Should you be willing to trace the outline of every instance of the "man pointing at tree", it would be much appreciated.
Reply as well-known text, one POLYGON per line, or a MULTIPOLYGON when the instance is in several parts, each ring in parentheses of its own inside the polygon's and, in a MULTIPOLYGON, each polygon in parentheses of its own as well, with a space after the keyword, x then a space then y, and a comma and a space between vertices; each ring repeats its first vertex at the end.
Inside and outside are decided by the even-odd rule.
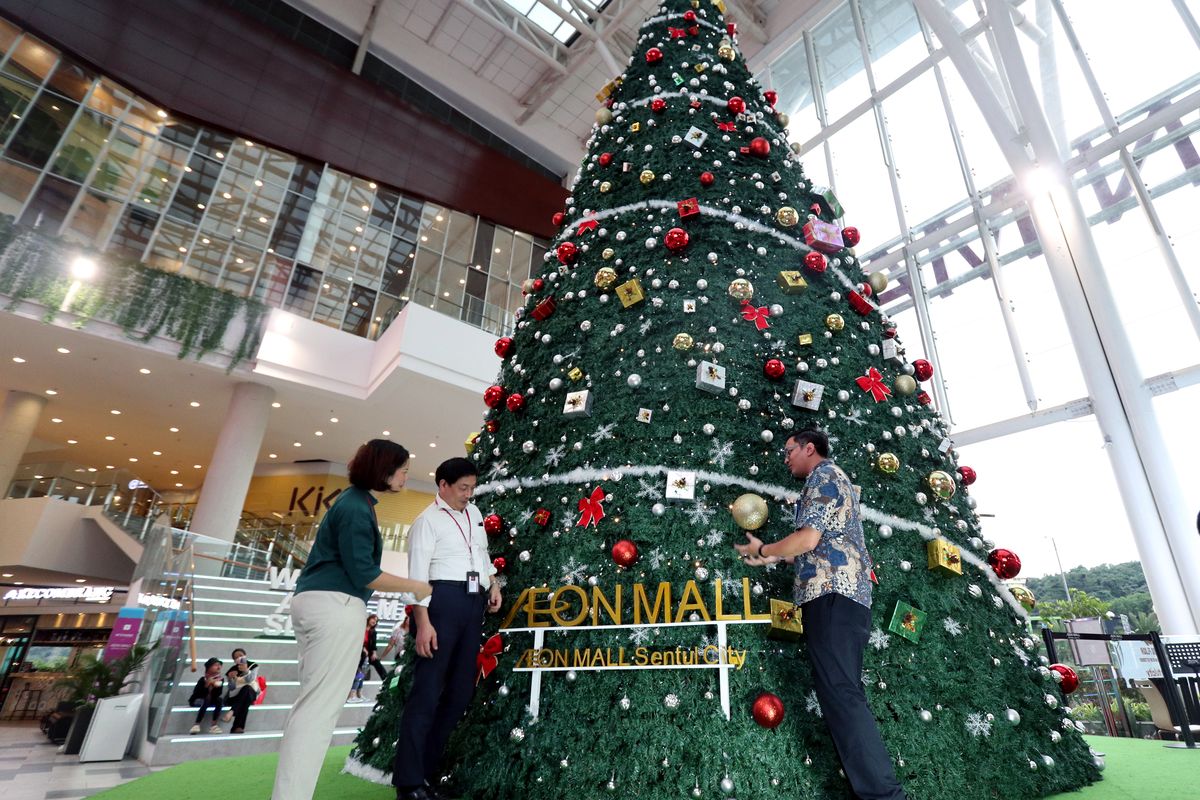
POLYGON ((794 477, 805 481, 795 512, 795 530, 781 541, 766 544, 747 531, 747 543, 734 545, 746 565, 759 566, 794 557, 794 602, 800 606, 817 699, 851 787, 860 800, 903 800, 906 796, 899 784, 862 686, 863 655, 871 627, 871 559, 866 549, 856 492, 846 474, 829 457, 829 436, 820 430, 803 430, 789 436, 783 452, 785 464, 794 477))

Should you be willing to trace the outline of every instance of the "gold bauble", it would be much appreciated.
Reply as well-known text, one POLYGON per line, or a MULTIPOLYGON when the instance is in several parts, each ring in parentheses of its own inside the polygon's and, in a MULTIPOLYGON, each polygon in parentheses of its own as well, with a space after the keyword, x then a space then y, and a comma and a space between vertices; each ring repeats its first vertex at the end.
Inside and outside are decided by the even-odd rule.
POLYGON ((776 214, 777 222, 784 227, 792 227, 798 224, 800 218, 796 209, 789 206, 784 206, 779 208, 776 214))
POLYGON ((614 248, 605 248, 602 252, 602 258, 605 260, 610 260, 615 254, 614 248))
POLYGON ((902 374, 897 377, 894 384, 894 388, 897 393, 905 396, 912 395, 917 389, 917 382, 911 375, 902 374))
POLYGON ((786 128, 790 121, 790 117, 785 113, 781 112, 777 114, 777 118, 778 124, 782 127, 786 128))
POLYGON ((827 316, 825 320, 825 324, 828 329, 835 332, 842 331, 846 325, 844 319, 840 314, 832 313, 827 316))
POLYGON ((900 466, 900 460, 896 455, 890 452, 883 452, 877 457, 876 464, 881 471, 887 474, 895 474, 898 470, 900 466))
POLYGON ((616 283, 618 276, 615 270, 609 267, 602 267, 597 272, 594 278, 594 283, 599 289, 607 290, 616 283))
POLYGON ((719 46, 717 53, 720 59, 728 61, 732 61, 737 57, 734 48, 728 44, 723 44, 719 46))
POLYGON ((736 523, 745 530, 756 530, 766 523, 769 511, 768 505, 765 499, 759 495, 751 493, 747 493, 738 497, 729 508, 736 523))
POLYGON ((644 185, 648 185, 654 181, 656 176, 653 171, 647 169, 642 171, 639 176, 640 182, 644 185))
POLYGON ((607 181, 601 182, 598 188, 601 193, 606 193, 611 190, 612 186, 611 182, 607 181))
POLYGON ((882 272, 877 271, 872 273, 867 277, 867 282, 874 294, 878 295, 884 291, 888 285, 888 277, 882 272))
POLYGON ((1036 598, 1033 592, 1024 586, 1019 585, 1009 586, 1010 592, 1019 603, 1029 611, 1032 611, 1036 605, 1036 598))
POLYGON ((689 351, 694 345, 694 340, 692 336, 684 331, 680 333, 676 334, 673 340, 673 348, 679 351, 689 351))
POLYGON ((610 123, 613 119, 613 114, 611 110, 605 107, 602 107, 595 112, 595 119, 598 124, 603 125, 610 123))
POLYGON ((935 496, 942 500, 948 500, 952 498, 956 490, 956 485, 954 480, 949 473, 941 470, 937 470, 930 473, 926 478, 926 482, 935 496))
POLYGON ((752 299, 754 295, 754 288, 749 280, 743 278, 739 278, 734 280, 729 284, 728 293, 730 297, 740 301, 746 301, 752 299))

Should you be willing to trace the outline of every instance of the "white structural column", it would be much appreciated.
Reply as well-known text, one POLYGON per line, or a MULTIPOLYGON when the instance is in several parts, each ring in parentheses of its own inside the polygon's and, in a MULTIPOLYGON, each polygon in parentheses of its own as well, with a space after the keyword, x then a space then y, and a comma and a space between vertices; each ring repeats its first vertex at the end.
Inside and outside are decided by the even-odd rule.
POLYGON ((41 413, 47 402, 43 396, 13 390, 7 392, 3 409, 0 409, 0 497, 4 497, 32 437, 41 413))
POLYGON ((274 392, 271 388, 255 383, 239 383, 235 388, 207 472, 190 528, 195 533, 229 541, 233 540, 266 428, 274 392))
MULTIPOLYGON (((1028 188, 1041 175, 1045 189, 1031 191, 1030 209, 1115 474, 1163 632, 1170 634, 1193 634, 1200 630, 1200 541, 1193 532, 1184 497, 1167 458, 1165 441, 1116 309, 1115 301, 1084 213, 1058 153, 1018 45, 1007 3, 1002 0, 987 1, 988 17, 1003 65, 1002 74, 1020 109, 1021 120, 1014 124, 969 54, 943 5, 937 0, 916 0, 916 6, 942 43, 972 93, 1017 178, 1028 188)), ((1106 532, 1096 531, 1099 547, 1106 532)))

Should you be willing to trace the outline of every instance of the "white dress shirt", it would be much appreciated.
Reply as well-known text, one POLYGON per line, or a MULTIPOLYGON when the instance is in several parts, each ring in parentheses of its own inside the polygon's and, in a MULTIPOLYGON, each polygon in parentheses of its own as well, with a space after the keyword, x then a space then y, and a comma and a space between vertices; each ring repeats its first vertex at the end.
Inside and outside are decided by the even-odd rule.
MULTIPOLYGON (((414 580, 427 581, 437 580, 466 581, 467 572, 474 571, 479 573, 481 590, 487 591, 496 572, 491 562, 482 514, 474 504, 469 503, 464 511, 455 511, 439 496, 435 496, 435 501, 416 518, 409 532, 409 577, 414 580)), ((430 600, 428 596, 418 604, 428 607, 430 600)))

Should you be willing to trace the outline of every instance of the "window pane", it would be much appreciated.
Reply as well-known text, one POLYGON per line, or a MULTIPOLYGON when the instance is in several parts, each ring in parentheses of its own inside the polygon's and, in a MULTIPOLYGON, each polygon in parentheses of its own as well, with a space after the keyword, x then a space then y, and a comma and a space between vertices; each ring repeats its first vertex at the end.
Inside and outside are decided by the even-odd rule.
POLYGON ((138 202, 148 208, 163 209, 171 195, 176 183, 187 174, 184 170, 186 165, 187 150, 167 142, 148 140, 149 147, 144 160, 143 169, 140 179, 140 186, 134 198, 134 202, 138 202))
POLYGON ((922 36, 914 8, 908 0, 858 0, 872 62, 872 68, 876 87, 882 88, 897 78, 928 55, 928 49, 922 36))
POLYGON ((390 232, 396 215, 397 208, 400 202, 400 194, 384 187, 378 187, 372 205, 369 220, 372 225, 390 232))
POLYGON ((14 163, 7 160, 0 160, 0 214, 15 216, 19 213, 37 180, 38 172, 27 166, 14 163))
POLYGON ((428 203, 423 209, 422 214, 419 241, 422 248, 441 253, 445 244, 445 240, 448 224, 448 215, 445 209, 428 203))
POLYGON ((788 130, 793 141, 805 141, 820 132, 812 88, 812 84, 804 42, 801 38, 770 65, 770 80, 779 97, 778 109, 790 116, 788 130))
POLYGON ((371 182, 355 177, 350 177, 345 203, 347 213, 358 219, 363 220, 373 211, 375 191, 371 182))
POLYGON ((293 262, 268 253, 253 295, 271 307, 282 307, 289 280, 293 269, 293 262))
POLYGON ((81 101, 85 96, 95 76, 80 65, 64 57, 60 61, 46 86, 56 93, 76 101, 81 101))
POLYGON ((134 97, 127 90, 106 78, 102 78, 88 99, 89 108, 112 117, 120 117, 134 97))
POLYGON ((307 317, 311 314, 321 282, 321 272, 301 265, 296 265, 288 292, 284 308, 303 317, 307 317))
POLYGON ((69 221, 64 234, 75 240, 93 246, 101 246, 119 220, 123 209, 122 203, 114 199, 89 190, 82 199, 73 216, 69 221))
POLYGON ((365 229, 360 244, 360 250, 356 273, 356 282, 373 287, 377 287, 382 277, 387 260, 389 250, 390 236, 384 231, 369 224, 365 229))
POLYGON ((333 278, 326 275, 322 283, 313 317, 315 321, 334 327, 340 327, 348 304, 350 282, 339 278, 333 278))
POLYGON ((459 212, 449 212, 449 229, 445 252, 446 257, 460 263, 465 263, 470 261, 474 245, 475 224, 476 218, 459 212))
POLYGON ((452 317, 460 318, 467 280, 467 266, 452 262, 446 258, 443 262, 438 289, 438 310, 452 317))
POLYGON ((1011 176, 1012 172, 996 141, 995 137, 979 109, 972 95, 962 81, 956 69, 946 68, 941 70, 957 129, 965 152, 967 163, 977 190, 982 191, 1011 176))
POLYGON ((0 144, 7 140, 12 130, 20 124, 30 103, 37 92, 37 88, 26 83, 7 76, 0 75, 0 144))
POLYGON ((271 240, 270 245, 277 255, 292 259, 297 253, 313 200, 289 191, 284 198, 271 240))
POLYGON ((93 111, 85 110, 76 118, 56 155, 51 168, 53 172, 74 181, 83 182, 90 173, 111 132, 113 120, 93 111))
POLYGON ((40 84, 57 62, 58 52, 34 37, 26 33, 17 44, 4 68, 3 72, 34 83, 40 84))
POLYGON ((292 174, 298 164, 296 158, 286 153, 272 149, 266 148, 260 174, 265 182, 278 187, 287 187, 291 181, 292 174))
POLYGON ((397 317, 406 303, 398 298, 385 295, 381 295, 377 305, 371 327, 371 338, 377 339, 397 317))
POLYGON ((406 293, 410 280, 415 257, 415 244, 401 239, 393 239, 391 243, 384 277, 381 285, 382 291, 402 298, 406 293))
POLYGON ((347 309, 343 323, 342 330, 361 336, 368 336, 375 299, 375 292, 357 284, 351 286, 350 303, 347 309))
POLYGON ((812 36, 815 49, 818 72, 824 96, 828 122, 834 122, 869 96, 869 90, 862 55, 849 5, 843 4, 813 30, 812 36))
POLYGON ((896 173, 907 222, 910 227, 919 225, 967 195, 950 131, 934 75, 928 71, 884 101, 883 108, 892 145, 896 173))
POLYGON ((861 234, 860 252, 864 252, 895 237, 900 233, 887 170, 883 162, 874 114, 863 115, 833 136, 830 141, 837 194, 846 211, 846 223, 857 227, 861 234))
POLYGON ((81 188, 77 185, 53 176, 46 175, 27 206, 20 220, 22 224, 38 227, 52 235, 56 234, 60 225, 65 218, 76 195, 81 188))
POLYGON ((257 248, 266 248, 269 244, 271 233, 275 223, 275 217, 283 200, 284 191, 282 187, 257 180, 249 191, 247 203, 242 216, 240 240, 247 245, 257 248))
POLYGON ((520 283, 530 276, 530 263, 532 252, 532 239, 528 233, 515 232, 513 240, 513 250, 510 271, 510 282, 520 283))
POLYGON ((234 243, 225 265, 225 269, 219 287, 243 296, 248 295, 263 255, 262 251, 257 250, 242 243, 234 243))
POLYGON ((146 246, 158 221, 158 214, 132 206, 126 209, 125 213, 106 249, 114 254, 136 259, 141 259, 146 246))
POLYGON ((168 212, 168 216, 196 224, 201 221, 210 202, 222 167, 218 162, 193 154, 180 181, 168 212))
POLYGON ((104 193, 124 199, 131 194, 141 168, 143 155, 142 148, 146 137, 139 130, 123 125, 114 129, 110 134, 109 148, 102 164, 93 176, 92 187, 104 193))
POLYGON ((0 18, 0 59, 4 55, 13 44, 21 33, 20 29, 10 24, 2 18, 0 18))
POLYGON ((196 240, 186 258, 183 275, 213 285, 217 285, 218 279, 224 269, 231 244, 229 240, 202 233, 196 240))
POLYGON ((20 126, 8 146, 7 156, 39 168, 45 165, 57 147, 73 117, 77 104, 43 93, 25 112, 20 126))
POLYGON ((394 235, 401 237, 413 242, 417 241, 422 217, 423 205, 421 201, 412 198, 404 197, 400 202, 397 212, 394 235))
MULTIPOLYGON (((146 263, 168 272, 177 272, 182 269, 184 259, 191 250, 196 231, 195 227, 166 219, 161 225, 146 259, 146 263)), ((209 273, 194 272, 191 276, 207 282, 213 282, 209 273)))
POLYGON ((437 277, 441 260, 440 254, 427 251, 422 249, 416 255, 414 273, 409 285, 408 294, 413 301, 432 307, 433 300, 436 295, 437 277))

